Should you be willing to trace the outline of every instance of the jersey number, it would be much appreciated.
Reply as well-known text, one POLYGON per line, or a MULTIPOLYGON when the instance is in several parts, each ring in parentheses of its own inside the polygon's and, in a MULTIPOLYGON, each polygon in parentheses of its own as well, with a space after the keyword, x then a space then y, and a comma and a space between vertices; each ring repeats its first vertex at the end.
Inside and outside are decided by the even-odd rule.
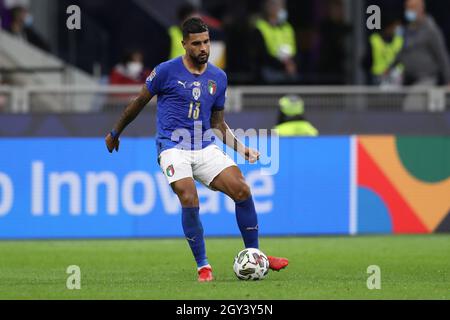
POLYGON ((196 120, 199 118, 200 114, 200 109, 201 103, 199 102, 191 102, 190 105, 189 111, 188 118, 192 118, 192 119, 196 120))

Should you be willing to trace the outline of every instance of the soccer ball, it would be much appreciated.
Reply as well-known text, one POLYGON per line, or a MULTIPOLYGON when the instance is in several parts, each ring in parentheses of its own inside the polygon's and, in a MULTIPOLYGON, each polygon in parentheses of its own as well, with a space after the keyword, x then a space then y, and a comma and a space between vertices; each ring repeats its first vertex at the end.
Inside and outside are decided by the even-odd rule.
POLYGON ((237 277, 241 280, 263 280, 267 275, 269 271, 269 261, 266 255, 262 251, 253 248, 249 248, 241 251, 237 255, 234 260, 233 269, 237 277))

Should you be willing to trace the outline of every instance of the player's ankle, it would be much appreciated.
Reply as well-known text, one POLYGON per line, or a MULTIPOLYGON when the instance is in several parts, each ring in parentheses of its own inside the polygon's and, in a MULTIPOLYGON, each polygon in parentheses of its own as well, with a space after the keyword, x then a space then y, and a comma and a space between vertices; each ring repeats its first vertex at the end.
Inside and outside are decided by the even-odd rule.
POLYGON ((200 267, 197 267, 197 271, 199 271, 204 268, 207 268, 212 269, 211 265, 209 264, 207 264, 200 267))

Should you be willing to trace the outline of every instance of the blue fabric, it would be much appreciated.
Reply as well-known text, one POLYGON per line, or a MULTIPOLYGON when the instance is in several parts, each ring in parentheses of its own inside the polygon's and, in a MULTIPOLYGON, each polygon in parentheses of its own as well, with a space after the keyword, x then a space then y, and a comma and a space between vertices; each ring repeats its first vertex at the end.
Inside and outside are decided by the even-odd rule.
POLYGON ((199 216, 199 208, 182 208, 182 224, 185 235, 193 254, 197 264, 198 268, 208 265, 205 246, 203 228, 199 216))
POLYGON ((254 203, 252 196, 250 198, 244 201, 240 202, 236 202, 236 217, 239 228, 246 248, 254 248, 259 249, 258 232, 258 221, 254 203))
POLYGON ((183 63, 182 56, 158 65, 146 81, 147 88, 152 95, 157 95, 157 149, 159 154, 165 150, 176 147, 186 150, 199 150, 205 148, 215 141, 210 125, 211 114, 213 110, 224 110, 227 82, 227 77, 224 71, 208 62, 206 71, 201 75, 195 75, 189 72, 183 63), (186 137, 171 137, 175 131, 180 129, 187 133, 186 137))

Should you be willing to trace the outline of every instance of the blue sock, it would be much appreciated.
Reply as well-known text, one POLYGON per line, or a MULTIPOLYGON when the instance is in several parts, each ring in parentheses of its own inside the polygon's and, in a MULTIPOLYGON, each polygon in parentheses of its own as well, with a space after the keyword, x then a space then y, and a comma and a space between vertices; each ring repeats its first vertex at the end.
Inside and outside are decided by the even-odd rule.
POLYGON ((203 228, 199 216, 199 208, 182 208, 182 224, 185 235, 193 254, 197 264, 198 269, 209 264, 206 256, 205 241, 204 243, 203 228))
POLYGON ((258 220, 252 196, 250 198, 244 201, 240 202, 236 202, 236 216, 238 225, 246 248, 259 248, 258 233, 258 220))

